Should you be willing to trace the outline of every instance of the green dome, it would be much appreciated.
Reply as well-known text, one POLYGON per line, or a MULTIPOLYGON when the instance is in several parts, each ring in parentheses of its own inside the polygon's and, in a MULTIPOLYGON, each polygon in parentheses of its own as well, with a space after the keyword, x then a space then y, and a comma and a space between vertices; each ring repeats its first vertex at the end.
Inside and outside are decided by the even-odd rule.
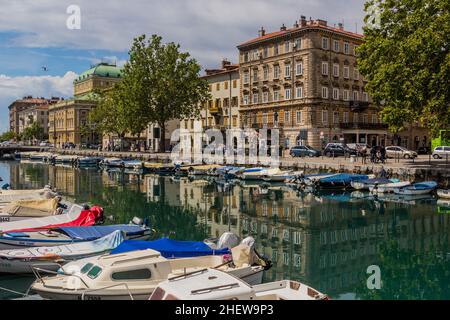
POLYGON ((101 77, 116 78, 120 78, 121 76, 122 68, 112 65, 105 63, 101 63, 84 72, 75 80, 75 82, 82 81, 94 75, 101 77))

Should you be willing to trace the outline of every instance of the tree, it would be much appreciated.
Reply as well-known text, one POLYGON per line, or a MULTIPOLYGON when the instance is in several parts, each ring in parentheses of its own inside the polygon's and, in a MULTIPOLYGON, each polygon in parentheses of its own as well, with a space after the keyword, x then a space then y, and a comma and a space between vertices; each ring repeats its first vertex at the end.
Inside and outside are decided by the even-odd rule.
POLYGON ((375 103, 383 106, 382 115, 383 121, 390 125, 392 131, 396 132, 402 129, 405 123, 419 121, 429 127, 434 133, 443 128, 448 128, 450 121, 450 3, 446 0, 371 0, 366 3, 365 8, 367 15, 365 19, 366 24, 364 28, 365 43, 358 47, 359 58, 358 63, 359 70, 368 82, 366 88, 373 98, 375 103))
POLYGON ((8 141, 15 139, 16 139, 17 136, 16 136, 15 132, 11 131, 7 131, 9 132, 4 132, 4 133, 0 135, 0 140, 1 142, 8 141))
POLYGON ((132 127, 136 133, 140 132, 151 123, 157 124, 161 129, 160 150, 165 151, 165 131, 167 122, 174 119, 181 119, 199 115, 201 105, 209 99, 209 90, 207 81, 200 77, 201 66, 186 52, 180 52, 180 45, 173 43, 163 44, 160 36, 154 35, 148 41, 144 35, 134 39, 130 54, 130 61, 124 67, 123 76, 124 98, 128 103, 128 113, 136 121, 132 127))
POLYGON ((24 140, 29 140, 27 141, 36 140, 42 140, 45 138, 45 134, 44 130, 40 125, 38 122, 33 122, 32 124, 24 129, 22 136, 24 140))

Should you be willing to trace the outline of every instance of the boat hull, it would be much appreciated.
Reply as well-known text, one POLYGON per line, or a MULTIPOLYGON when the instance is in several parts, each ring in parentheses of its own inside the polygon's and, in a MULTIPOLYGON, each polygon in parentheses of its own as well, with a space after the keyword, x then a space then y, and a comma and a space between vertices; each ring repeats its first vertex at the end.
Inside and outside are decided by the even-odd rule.
POLYGON ((442 190, 437 190, 437 194, 439 198, 448 199, 450 199, 450 190, 444 190, 440 189, 442 190))

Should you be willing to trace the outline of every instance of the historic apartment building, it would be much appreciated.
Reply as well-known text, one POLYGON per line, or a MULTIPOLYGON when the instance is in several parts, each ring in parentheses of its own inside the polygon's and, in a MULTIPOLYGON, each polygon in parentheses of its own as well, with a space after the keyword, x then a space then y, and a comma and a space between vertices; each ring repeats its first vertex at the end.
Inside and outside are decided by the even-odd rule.
POLYGON ((241 127, 251 127, 255 129, 280 129, 280 143, 288 148, 298 144, 304 144, 319 148, 330 142, 335 142, 381 144, 386 143, 388 134, 386 125, 380 122, 379 108, 371 103, 371 99, 365 90, 365 81, 358 71, 356 49, 363 41, 364 36, 344 30, 342 23, 337 27, 330 27, 325 20, 307 20, 303 16, 291 29, 283 25, 278 32, 266 33, 263 27, 259 32, 259 36, 238 46, 240 58, 241 127))
MULTIPOLYGON (((34 98, 31 96, 27 96, 15 101, 8 107, 9 111, 9 118, 10 126, 9 124, 10 131, 14 132, 18 134, 22 132, 24 127, 28 126, 29 120, 28 116, 37 116, 35 113, 40 106, 47 106, 55 103, 59 101, 59 98, 53 98, 49 99, 43 98, 34 98), (25 112, 27 110, 31 110, 30 113, 25 112), (35 111, 31 111, 33 109, 35 111), (20 130, 22 127, 22 131, 20 130)), ((48 123, 45 122, 40 124, 45 128, 48 127, 48 123)))
POLYGON ((100 143, 100 138, 89 125, 89 113, 96 104, 94 95, 96 90, 105 90, 112 87, 115 83, 121 80, 121 68, 105 63, 100 63, 81 74, 74 82, 74 97, 50 106, 49 111, 49 140, 60 148, 64 143, 69 142, 78 145, 82 143, 100 143))
POLYGON ((207 80, 209 84, 209 88, 211 96, 211 100, 204 104, 199 117, 187 119, 181 121, 181 129, 187 129, 190 134, 195 133, 202 133, 209 129, 215 129, 220 130, 225 133, 226 129, 236 129, 240 127, 239 99, 240 89, 240 84, 239 65, 232 64, 228 61, 224 60, 220 68, 205 70, 206 74, 203 78, 207 80))
MULTIPOLYGON (((39 124, 39 126, 43 128, 44 135, 48 135, 49 127, 48 119, 48 115, 50 103, 46 104, 36 105, 29 108, 23 110, 18 113, 19 117, 19 133, 22 134, 26 128, 32 126, 34 122, 39 124)), ((54 99, 55 103, 59 101, 54 99)))

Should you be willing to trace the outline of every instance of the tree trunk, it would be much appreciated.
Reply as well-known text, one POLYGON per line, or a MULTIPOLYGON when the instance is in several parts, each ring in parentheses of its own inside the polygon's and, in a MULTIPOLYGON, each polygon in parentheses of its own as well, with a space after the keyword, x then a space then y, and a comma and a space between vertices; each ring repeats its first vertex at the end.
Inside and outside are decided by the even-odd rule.
POLYGON ((159 124, 160 128, 160 139, 159 148, 160 153, 165 153, 165 126, 166 126, 165 122, 159 124))

